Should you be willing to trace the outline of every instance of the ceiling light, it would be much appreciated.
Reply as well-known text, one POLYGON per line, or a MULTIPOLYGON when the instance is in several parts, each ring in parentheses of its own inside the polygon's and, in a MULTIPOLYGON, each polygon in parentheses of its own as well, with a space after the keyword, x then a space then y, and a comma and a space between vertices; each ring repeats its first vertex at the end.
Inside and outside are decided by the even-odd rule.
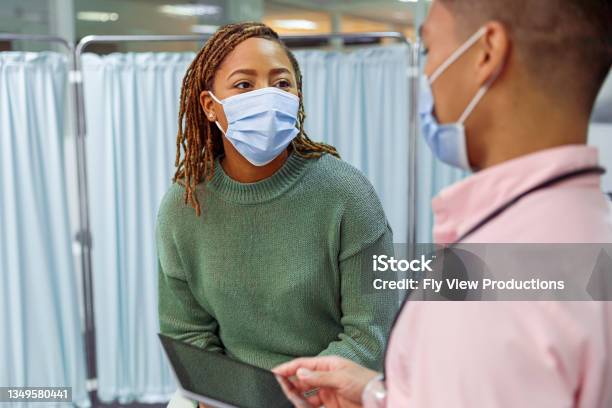
POLYGON ((295 29, 310 30, 314 30, 319 26, 316 22, 308 20, 300 19, 288 19, 284 20, 274 20, 271 24, 279 28, 286 29, 295 29))
POLYGON ((159 7, 159 11, 163 13, 172 15, 185 17, 198 16, 207 16, 220 14, 222 10, 220 6, 201 4, 176 4, 174 5, 164 5, 159 7))
POLYGON ((118 21, 119 17, 118 13, 114 12, 85 11, 81 11, 77 13, 77 19, 82 21, 103 22, 109 22, 109 21, 113 22, 118 21))

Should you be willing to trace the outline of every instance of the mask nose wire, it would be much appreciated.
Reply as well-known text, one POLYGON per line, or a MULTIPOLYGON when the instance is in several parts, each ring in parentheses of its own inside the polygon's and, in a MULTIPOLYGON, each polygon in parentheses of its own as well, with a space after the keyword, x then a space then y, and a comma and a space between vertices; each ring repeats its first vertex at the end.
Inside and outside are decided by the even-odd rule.
POLYGON ((486 27, 481 27, 478 31, 473 34, 469 39, 450 55, 434 72, 429 79, 431 85, 450 65, 451 65, 455 62, 470 48, 485 34, 487 30, 486 27))

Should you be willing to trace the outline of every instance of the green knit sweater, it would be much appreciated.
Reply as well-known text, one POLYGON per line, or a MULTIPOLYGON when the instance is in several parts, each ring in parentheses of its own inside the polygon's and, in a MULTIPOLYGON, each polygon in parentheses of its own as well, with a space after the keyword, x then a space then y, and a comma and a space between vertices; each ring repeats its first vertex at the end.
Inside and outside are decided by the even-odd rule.
POLYGON ((380 370, 389 328, 397 306, 397 299, 386 293, 369 290, 372 280, 366 271, 373 254, 392 254, 392 235, 380 202, 368 180, 352 166, 330 155, 309 160, 293 152, 273 176, 255 183, 240 183, 227 176, 217 160, 212 180, 196 189, 203 214, 197 217, 193 208, 185 204, 183 187, 175 183, 164 197, 158 214, 157 243, 159 258, 159 317, 161 333, 209 350, 220 351, 253 365, 268 368, 300 356, 339 355, 380 370))

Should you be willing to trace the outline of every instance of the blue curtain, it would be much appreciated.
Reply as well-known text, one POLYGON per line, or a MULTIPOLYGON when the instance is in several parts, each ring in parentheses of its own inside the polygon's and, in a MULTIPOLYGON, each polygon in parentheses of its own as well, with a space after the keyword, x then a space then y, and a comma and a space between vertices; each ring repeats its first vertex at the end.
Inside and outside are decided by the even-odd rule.
POLYGON ((306 129, 312 140, 321 140, 333 145, 337 148, 342 158, 362 171, 372 183, 381 199, 394 233, 394 242, 407 243, 408 231, 408 127, 409 111, 408 50, 407 46, 393 46, 368 48, 347 52, 316 50, 304 50, 295 52, 304 78, 304 96, 306 116, 306 129))
POLYGON ((121 403, 136 400, 142 402, 166 401, 176 388, 157 339, 157 264, 154 241, 156 215, 161 198, 170 185, 175 157, 175 140, 181 79, 194 54, 140 53, 102 56, 87 54, 83 56, 84 91, 87 125, 88 176, 93 247, 92 252, 93 262, 99 398, 106 402, 117 398, 121 403))
POLYGON ((0 329, 0 384, 4 386, 71 386, 75 403, 82 406, 89 404, 85 387, 85 362, 80 313, 80 300, 72 254, 64 155, 64 118, 67 81, 67 61, 64 55, 48 52, 38 53, 0 52, 0 329))

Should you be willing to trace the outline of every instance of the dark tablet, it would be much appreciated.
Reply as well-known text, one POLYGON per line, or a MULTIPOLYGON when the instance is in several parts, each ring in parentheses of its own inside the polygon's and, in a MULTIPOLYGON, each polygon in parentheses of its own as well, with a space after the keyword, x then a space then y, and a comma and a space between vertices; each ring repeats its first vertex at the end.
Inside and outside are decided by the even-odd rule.
POLYGON ((202 349, 173 339, 167 336, 159 334, 162 344, 178 383, 181 393, 187 398, 202 402, 208 406, 224 408, 281 408, 308 405, 291 390, 291 384, 286 380, 275 375, 270 371, 244 363, 235 360, 219 353, 206 351, 202 349))

